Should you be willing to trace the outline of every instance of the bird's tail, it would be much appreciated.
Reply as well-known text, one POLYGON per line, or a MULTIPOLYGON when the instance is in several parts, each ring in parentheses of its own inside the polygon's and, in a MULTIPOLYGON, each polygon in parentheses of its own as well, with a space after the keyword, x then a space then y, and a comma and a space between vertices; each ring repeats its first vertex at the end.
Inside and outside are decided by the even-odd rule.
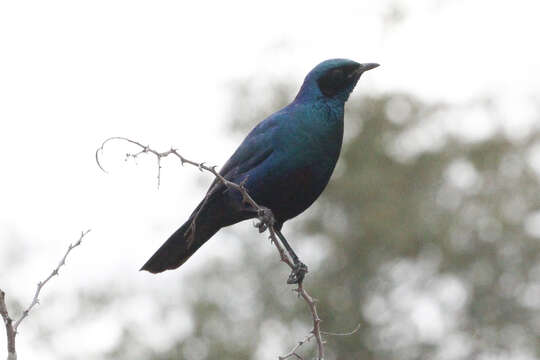
POLYGON ((207 223, 197 224, 195 231, 190 228, 193 218, 193 216, 174 233, 169 238, 153 255, 142 267, 140 270, 145 270, 154 273, 159 273, 171 269, 175 269, 182 265, 192 255, 209 239, 219 230, 220 226, 213 226, 207 223))

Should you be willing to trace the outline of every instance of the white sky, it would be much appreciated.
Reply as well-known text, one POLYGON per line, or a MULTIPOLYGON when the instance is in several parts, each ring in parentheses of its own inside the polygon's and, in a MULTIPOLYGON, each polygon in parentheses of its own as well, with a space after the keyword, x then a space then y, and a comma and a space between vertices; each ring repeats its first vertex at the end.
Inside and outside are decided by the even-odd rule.
MULTIPOLYGON (((125 136, 165 149, 174 144, 187 157, 220 165, 232 152, 238 139, 230 139, 226 134, 230 83, 247 79, 287 79, 298 84, 315 64, 330 57, 347 57, 363 62, 379 62, 382 66, 363 77, 350 101, 366 93, 408 91, 428 100, 462 103, 490 95, 499 99, 505 128, 519 127, 537 120, 532 118, 540 90, 540 52, 537 45, 539 1, 429 1, 392 2, 405 11, 405 22, 386 27, 379 21, 390 1, 353 1, 191 2, 187 5, 177 1, 0 1, 0 165, 0 285, 10 296, 29 302, 37 280, 45 276, 70 241, 74 241, 82 229, 93 228, 82 248, 76 250, 63 276, 43 291, 43 303, 36 311, 47 312, 47 294, 103 284, 114 277, 155 290, 182 276, 172 272, 158 278, 139 274, 136 270, 167 236, 184 221, 203 193, 194 190, 200 174, 191 169, 177 169, 176 164, 164 162, 161 190, 156 190, 154 163, 141 160, 138 167, 122 161, 126 146, 111 146, 105 153, 104 163, 111 172, 105 176, 94 163, 94 150, 108 136, 125 136), (6 269, 8 243, 24 244, 24 262, 6 269)), ((20 358, 32 351, 21 334, 20 358)), ((192 259, 192 269, 205 261, 203 254, 192 259)), ((30 318, 22 327, 33 326, 30 318)))

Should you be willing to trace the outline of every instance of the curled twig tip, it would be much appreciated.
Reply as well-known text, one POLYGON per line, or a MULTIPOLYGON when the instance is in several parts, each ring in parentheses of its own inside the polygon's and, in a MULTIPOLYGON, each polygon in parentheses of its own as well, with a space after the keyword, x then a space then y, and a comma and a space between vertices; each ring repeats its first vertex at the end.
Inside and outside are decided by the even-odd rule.
POLYGON ((98 166, 104 173, 108 173, 103 167, 100 162, 99 160, 99 156, 100 154, 103 150, 103 146, 102 146, 97 149, 96 150, 95 155, 95 159, 98 166))
MULTIPOLYGON (((108 173, 101 164, 100 161, 99 156, 104 150, 105 145, 111 141, 114 140, 121 140, 126 141, 139 146, 142 148, 144 152, 147 152, 148 146, 145 146, 138 142, 124 137, 114 136, 115 137, 110 137, 103 141, 101 145, 96 149, 95 156, 96 162, 98 166, 103 172, 108 173)), ((126 154, 126 157, 133 156, 130 154, 126 154)))

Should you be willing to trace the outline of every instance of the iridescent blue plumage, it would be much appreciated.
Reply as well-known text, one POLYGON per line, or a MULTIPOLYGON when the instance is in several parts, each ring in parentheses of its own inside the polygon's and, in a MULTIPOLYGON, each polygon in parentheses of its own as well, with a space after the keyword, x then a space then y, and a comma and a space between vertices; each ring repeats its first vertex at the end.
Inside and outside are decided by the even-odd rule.
MULTIPOLYGON (((376 64, 361 64, 345 59, 331 59, 321 63, 308 73, 294 101, 261 122, 250 132, 219 173, 229 180, 238 183, 243 182, 248 192, 258 204, 271 209, 277 222, 276 227, 279 232, 285 221, 296 216, 308 208, 318 197, 327 185, 340 153, 343 136, 344 105, 362 73, 379 65, 376 64)), ((187 222, 170 237, 142 268, 154 273, 176 268, 182 264, 201 246, 221 228, 256 216, 254 212, 241 203, 240 195, 216 181, 210 187, 205 201, 201 202, 187 222), (190 226, 194 220, 195 227, 190 226)), ((280 232, 277 234, 285 241, 280 232)))

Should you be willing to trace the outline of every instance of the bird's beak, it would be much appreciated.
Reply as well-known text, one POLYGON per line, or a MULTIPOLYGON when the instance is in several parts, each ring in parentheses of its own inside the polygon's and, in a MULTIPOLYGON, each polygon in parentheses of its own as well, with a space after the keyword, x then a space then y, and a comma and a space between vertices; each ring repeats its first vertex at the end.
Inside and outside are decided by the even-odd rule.
POLYGON ((362 63, 364 64, 359 64, 359 65, 355 72, 358 74, 362 74, 364 72, 375 68, 379 66, 379 64, 375 63, 362 63))

